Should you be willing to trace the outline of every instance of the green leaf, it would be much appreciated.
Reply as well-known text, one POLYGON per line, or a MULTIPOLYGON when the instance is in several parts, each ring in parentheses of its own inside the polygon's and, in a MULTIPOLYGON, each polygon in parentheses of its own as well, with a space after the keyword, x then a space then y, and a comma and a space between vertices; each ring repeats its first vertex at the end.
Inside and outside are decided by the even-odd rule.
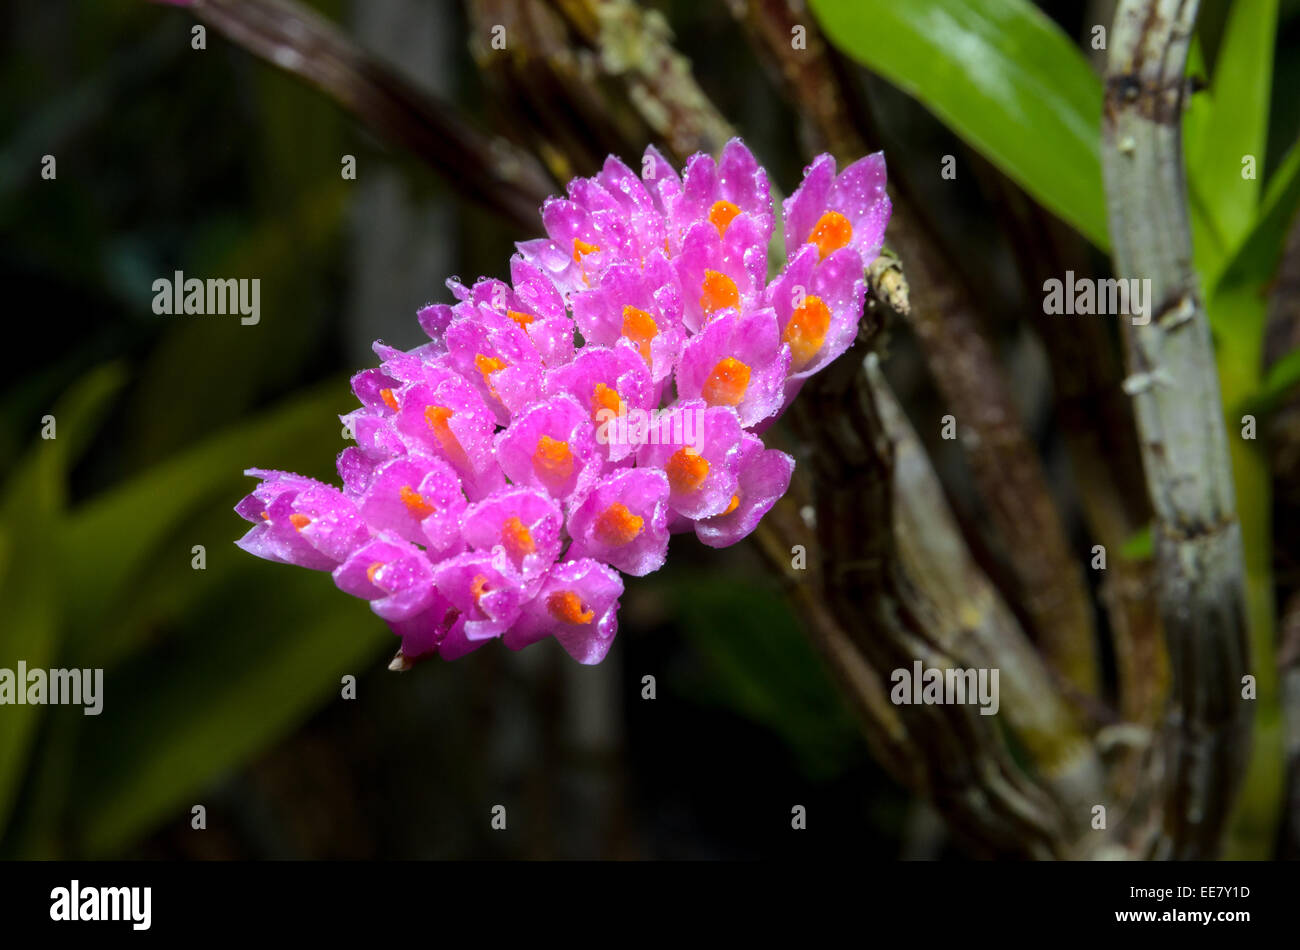
POLYGON ((713 576, 705 580, 678 580, 664 593, 674 601, 675 613, 682 617, 682 632, 708 661, 709 674, 690 689, 703 700, 730 708, 749 719, 766 726, 783 739, 808 775, 820 779, 837 773, 862 751, 860 736, 853 719, 783 598, 771 589, 740 578, 713 576))
POLYGON ((300 724, 319 705, 332 696, 338 702, 343 674, 360 675, 396 643, 362 601, 340 598, 327 574, 247 559, 246 567, 232 575, 229 583, 212 589, 188 619, 188 629, 164 655, 156 651, 104 680, 105 705, 93 729, 84 730, 68 814, 77 853, 92 857, 111 856, 166 817, 196 803, 206 786, 300 724))
POLYGON ((823 30, 838 48, 921 101, 954 131, 1043 204, 1104 250, 1108 245, 1100 156, 1101 85, 1079 48, 1029 0, 812 0, 812 7, 823 30))
MULTIPOLYGON (((30 564, 59 565, 58 586, 48 582, 19 606, 66 604, 57 620, 64 632, 61 642, 50 638, 45 665, 58 655, 65 666, 106 668, 104 713, 83 723, 63 721, 58 738, 43 730, 19 824, 6 846, 22 856, 58 857, 62 839, 74 824, 87 841, 72 844, 110 854, 167 812, 182 797, 294 726, 337 684, 340 670, 359 673, 387 640, 363 603, 339 603, 327 576, 258 561, 233 546, 245 525, 230 509, 251 484, 241 468, 252 464, 309 470, 314 460, 328 465, 341 432, 329 409, 347 396, 344 382, 336 380, 253 421, 212 436, 196 447, 134 478, 59 519, 41 510, 28 535, 64 538, 61 556, 35 553, 30 564), (191 570, 189 546, 197 540, 208 545, 207 570, 191 570), (102 773, 61 778, 101 756, 102 773), (165 649, 139 650, 165 635, 165 649)), ((103 381, 99 387, 85 387, 56 407, 59 439, 47 445, 46 459, 69 459, 87 426, 77 420, 107 406, 103 381)), ((32 484, 58 486, 47 462, 32 484)), ((20 629, 43 630, 34 620, 20 629)))
MULTIPOLYGON (((1232 5, 1211 82, 1212 103, 1195 154, 1189 153, 1188 177, 1194 181, 1226 249, 1234 249, 1253 223, 1259 200, 1267 138, 1274 45, 1277 17, 1277 0, 1243 0, 1232 5), (1243 178, 1243 157, 1253 157, 1256 177, 1243 178)), ((1212 280, 1214 269, 1204 275, 1212 280)))
POLYGON ((1258 392, 1250 402, 1249 409, 1254 412, 1266 414, 1276 408, 1300 383, 1300 347, 1290 351, 1274 363, 1270 368, 1258 392))
POLYGON ((1261 354, 1268 309, 1267 287, 1276 273, 1290 228, 1300 207, 1300 144, 1296 144, 1288 153, 1267 186, 1258 219, 1227 265, 1207 298, 1207 316, 1215 337, 1217 362, 1225 407, 1234 418, 1255 408, 1265 411, 1272 396, 1267 385, 1260 381, 1261 354))
MULTIPOLYGON (((0 529, 0 544, 7 555, 8 568, 0 576, 0 668, 17 672, 20 660, 30 669, 48 669, 57 649, 58 621, 52 565, 56 562, 45 524, 38 523, 39 510, 33 510, 30 515, 19 520, 9 520, 0 529)), ((7 705, 0 708, 3 726, 0 730, 0 831, 7 825, 24 771, 36 727, 46 707, 37 705, 7 705)), ((25 487, 19 477, 12 488, 25 487)), ((15 683, 15 689, 25 689, 25 683, 15 683)))
MULTIPOLYGON (((336 245, 348 191, 335 171, 335 181, 322 184, 288 209, 264 212, 264 221, 255 227, 239 221, 212 223, 194 233, 207 236, 206 245, 191 252, 194 264, 184 263, 185 272, 197 271, 204 261, 209 274, 260 275, 260 319, 256 325, 243 326, 237 315, 173 322, 145 361, 128 409, 135 421, 125 440, 128 458, 152 463, 193 445, 199 435, 236 419, 267 394, 299 379, 303 367, 319 357, 332 257, 327 252, 336 245), (186 404, 185 413, 157 412, 157 406, 186 404)), ((270 180, 282 183, 287 175, 270 180)))
POLYGON ((1185 164, 1190 170, 1195 164, 1195 158, 1205 150, 1205 141, 1213 115, 1213 92, 1208 86, 1208 70, 1199 36, 1194 34, 1189 45, 1185 74, 1189 80, 1197 79, 1202 87, 1185 100, 1182 136, 1185 164))
POLYGON ((216 507, 232 508, 252 484, 241 472, 246 467, 289 468, 314 455, 321 461, 332 460, 333 453, 320 447, 342 444, 339 425, 330 410, 348 397, 343 381, 333 381, 251 422, 225 431, 94 499, 73 514, 67 529, 68 547, 81 555, 70 559, 63 569, 68 590, 77 592, 68 602, 72 634, 88 644, 86 658, 107 666, 131 646, 104 636, 103 617, 114 616, 123 603, 135 601, 133 584, 147 589, 161 564, 188 567, 191 546, 197 540, 214 549, 217 543, 232 542, 241 533, 242 522, 233 514, 229 515, 230 534, 218 539, 186 539, 177 534, 187 522, 216 507))
POLYGON ((1260 289, 1272 279, 1280 260, 1288 233, 1300 205, 1300 143, 1296 143, 1288 152, 1268 184, 1258 218, 1223 270, 1210 297, 1210 319, 1213 328, 1218 335, 1240 334, 1241 328, 1234 324, 1225 324, 1216 319, 1213 304, 1215 298, 1230 292, 1243 290, 1252 292, 1260 289))
MULTIPOLYGON (((1190 95, 1186 102, 1183 120, 1183 142, 1184 166, 1187 170, 1188 207, 1196 270, 1203 276, 1204 285, 1209 286, 1211 281, 1207 278, 1221 270, 1228 247, 1215 215, 1214 202, 1204 193, 1214 182, 1204 181, 1198 170, 1197 158, 1202 154, 1213 121, 1214 109, 1213 93, 1207 86, 1190 95)), ((1194 35, 1190 44, 1186 72, 1187 77, 1207 81, 1208 72, 1199 36, 1194 35)))
MULTIPOLYGON (((85 376, 54 406, 55 439, 39 439, 5 485, 0 510, 0 668, 15 671, 20 660, 30 669, 49 669, 58 649, 60 629, 56 578, 63 563, 59 542, 67 487, 67 473, 79 451, 89 443, 99 419, 125 378, 121 365, 111 364, 85 376)), ((25 705, 4 706, 0 734, 0 832, 6 827, 23 774, 34 732, 46 707, 25 705)))

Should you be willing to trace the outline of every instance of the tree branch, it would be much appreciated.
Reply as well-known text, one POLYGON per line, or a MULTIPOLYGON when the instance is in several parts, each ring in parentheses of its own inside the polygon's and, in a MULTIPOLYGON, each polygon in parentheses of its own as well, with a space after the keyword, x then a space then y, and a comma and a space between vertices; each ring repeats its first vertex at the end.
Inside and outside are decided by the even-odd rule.
POLYGON ((497 78, 505 100, 543 137, 543 156, 561 180, 595 171, 609 152, 640 151, 647 141, 661 142, 679 163, 698 150, 716 154, 736 132, 697 85, 688 60, 673 47, 671 32, 662 15, 627 0, 465 0, 475 37, 472 47, 480 67, 497 78), (492 30, 504 26, 505 49, 493 47, 492 30))
MULTIPOLYGON (((981 327, 974 296, 943 249, 938 233, 925 221, 895 177, 889 185, 894 208, 888 233, 907 267, 912 299, 908 319, 919 339, 935 383, 968 437, 962 441, 994 536, 1010 571, 1017 601, 1022 604, 1048 662, 1076 692, 1095 697, 1099 686, 1092 612, 1080 567, 1073 558, 1039 458, 1025 433, 1008 382, 981 327)), ((840 69, 841 65, 801 0, 728 0, 732 10, 745 23, 800 112, 814 127, 816 140, 845 163, 871 151, 861 130, 869 124, 869 115, 840 69), (805 27, 806 49, 795 49, 790 40, 794 26, 805 27)))
POLYGON ((754 535, 759 550, 801 618, 808 636, 852 706, 873 756, 899 784, 919 794, 925 792, 925 778, 912 740, 895 706, 889 700, 887 686, 836 619, 824 598, 824 570, 813 533, 801 518, 801 500, 794 486, 764 517, 754 535), (808 559, 803 569, 792 568, 792 552, 799 545, 808 559))
MULTIPOLYGON (((1132 491, 1132 486, 1143 483, 1143 470, 1131 403, 1122 389, 1123 367, 1109 327, 1097 320, 1069 320, 1058 317, 1033 321, 1051 364, 1055 402, 1053 422, 1065 441, 1088 535, 1104 547, 1108 557, 1099 592, 1108 616, 1118 675, 1118 714, 1127 723, 1154 730, 1164 710, 1168 683, 1168 662, 1158 615, 1149 593, 1154 587, 1154 563, 1150 557, 1128 558, 1121 553, 1126 541, 1151 524, 1152 512, 1146 493, 1132 491)), ((1084 242, 1053 219, 1008 179, 990 169, 991 184, 1030 299, 1040 294, 1047 279, 1058 278, 1069 268, 1082 273, 1089 267, 1084 242)), ((1138 744, 1129 744, 1131 752, 1118 769, 1128 775, 1123 787, 1130 790, 1142 749, 1138 744)))
POLYGON ((818 448, 811 458, 826 595, 834 615, 876 670, 910 670, 917 659, 927 668, 999 670, 1002 717, 1032 769, 1027 772, 1014 762, 995 717, 982 715, 973 704, 898 706, 926 776, 924 790, 953 822, 954 832, 982 849, 1038 857, 1089 856, 1104 840, 1087 829, 1091 806, 1102 801, 1102 770, 1091 745, 1010 611, 970 557, 927 458, 872 357, 862 367, 849 357, 834 364, 813 382, 814 391, 794 405, 795 422, 818 448))
POLYGON ((1125 387, 1133 395, 1147 484, 1156 518, 1155 542, 1159 607, 1169 648, 1173 678, 1171 703, 1166 722, 1166 799, 1163 831, 1154 851, 1158 857, 1204 858, 1213 856, 1248 753, 1251 712, 1239 693, 1249 651, 1245 605, 1243 552, 1211 336, 1194 269, 1185 199, 1181 139, 1185 60, 1197 9, 1196 0, 1121 0, 1112 32, 1102 127, 1102 156, 1116 275, 1151 281, 1152 318, 1145 326, 1124 322, 1130 374, 1125 387))
POLYGON ((410 151, 444 174, 469 196, 505 216, 527 234, 539 230, 538 207, 554 190, 554 183, 531 154, 473 127, 453 106, 420 89, 359 48, 341 29, 295 0, 191 0, 181 3, 196 17, 244 49, 320 89, 376 132, 410 151))

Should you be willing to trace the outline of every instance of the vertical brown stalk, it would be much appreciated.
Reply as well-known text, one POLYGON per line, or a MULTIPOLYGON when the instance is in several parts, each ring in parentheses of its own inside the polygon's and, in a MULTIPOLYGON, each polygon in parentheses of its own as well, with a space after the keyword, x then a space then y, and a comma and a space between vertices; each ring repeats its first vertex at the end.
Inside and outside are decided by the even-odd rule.
MULTIPOLYGON (((1065 441, 1088 535, 1104 548, 1106 560, 1100 579, 1100 597, 1108 615, 1118 677, 1118 713, 1125 722, 1152 730, 1163 712, 1168 680, 1168 665, 1158 616, 1149 593, 1154 585, 1154 564, 1150 557, 1128 558, 1121 552, 1127 541, 1150 524, 1152 513, 1147 494, 1134 488, 1145 483, 1131 403, 1122 388, 1123 367, 1109 327, 1094 318, 1055 318, 1033 320, 1051 365, 1055 401, 1053 421, 1065 441)), ((1040 294, 1047 279, 1059 279, 1069 268, 1083 273, 1089 265, 1083 241, 1052 219, 1013 184, 990 170, 990 176, 1029 296, 1040 294)))

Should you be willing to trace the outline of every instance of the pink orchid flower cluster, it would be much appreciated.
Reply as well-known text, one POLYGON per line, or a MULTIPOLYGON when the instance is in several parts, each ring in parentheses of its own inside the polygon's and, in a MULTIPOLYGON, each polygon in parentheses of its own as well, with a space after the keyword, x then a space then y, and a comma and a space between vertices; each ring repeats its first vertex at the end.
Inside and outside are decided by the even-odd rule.
POLYGON ((646 149, 640 177, 612 156, 595 177, 572 180, 566 198, 549 198, 540 211, 548 237, 519 244, 507 282, 483 278, 470 287, 447 281, 457 303, 427 305, 417 317, 431 341, 406 352, 375 343, 380 366, 357 373, 351 385, 362 406, 341 418, 356 441, 337 458, 342 489, 291 473, 250 469, 261 481, 235 510, 253 525, 238 545, 261 558, 331 572, 339 589, 366 600, 401 640, 401 658, 457 658, 496 638, 516 650, 552 634, 579 663, 599 663, 615 638, 622 573, 640 577, 663 566, 670 534, 691 530, 706 546, 725 547, 747 536, 788 488, 794 459, 764 446, 760 434, 789 404, 805 380, 851 346, 864 308, 864 267, 878 255, 890 212, 883 155, 867 156, 838 173, 830 155, 819 156, 783 208, 787 266, 770 282, 766 279, 774 216, 766 173, 740 140, 732 140, 717 160, 699 153, 679 176, 655 148, 646 149))

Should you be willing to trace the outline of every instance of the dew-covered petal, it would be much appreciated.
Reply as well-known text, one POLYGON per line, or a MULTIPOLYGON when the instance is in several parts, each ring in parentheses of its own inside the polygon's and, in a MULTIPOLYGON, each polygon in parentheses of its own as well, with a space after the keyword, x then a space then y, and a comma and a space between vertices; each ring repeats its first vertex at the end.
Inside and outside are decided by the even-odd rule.
POLYGON ((362 408, 338 417, 343 431, 354 439, 362 452, 374 459, 385 459, 405 452, 405 445, 393 425, 394 418, 392 411, 386 407, 362 408))
POLYGON ((655 252, 650 255, 644 268, 634 264, 616 264, 607 269, 596 286, 575 294, 572 299, 575 322, 587 345, 612 346, 624 338, 641 353, 657 383, 670 374, 683 337, 682 316, 683 308, 675 269, 662 254, 655 252))
POLYGON ((550 279, 562 295, 566 295, 575 288, 577 269, 572 257, 572 248, 565 249, 549 238, 542 238, 517 243, 516 247, 520 257, 529 264, 535 267, 550 279))
POLYGON ((731 202, 757 222, 762 233, 764 248, 770 239, 773 228, 773 206, 766 172, 739 138, 733 138, 725 145, 718 163, 719 199, 731 202))
POLYGON ((531 488, 515 488, 499 492, 469 507, 464 513, 462 534, 466 542, 477 550, 504 555, 496 563, 507 565, 504 573, 512 574, 525 591, 530 591, 559 556, 563 543, 563 515, 558 504, 543 491, 531 488))
POLYGON ((504 641, 509 648, 518 650, 549 635, 554 636, 573 658, 583 664, 595 664, 604 659, 617 632, 617 613, 623 585, 618 573, 608 566, 592 559, 581 559, 556 565, 546 577, 536 597, 526 606, 518 623, 506 634, 504 641))
POLYGON ((447 462, 439 458, 408 453, 378 467, 370 484, 360 500, 360 512, 372 530, 392 532, 412 543, 425 546, 430 556, 436 558, 458 553, 464 546, 461 539, 460 524, 466 505, 458 476, 447 462))
POLYGON ((595 429, 596 441, 609 461, 618 461, 628 456, 636 446, 617 436, 626 430, 626 425, 620 426, 619 419, 634 411, 649 412, 659 404, 657 390, 648 367, 638 351, 626 340, 616 347, 586 347, 571 364, 548 373, 546 384, 549 395, 566 394, 588 409, 595 429))
POLYGON ((460 646, 465 642, 463 634, 458 637, 452 632, 463 628, 464 620, 460 611, 455 608, 447 598, 435 590, 432 595, 430 605, 416 615, 405 620, 388 621, 389 629, 401 639, 400 653, 404 656, 413 659, 437 653, 448 659, 453 659, 469 651, 460 646), (445 643, 448 649, 441 649, 445 643))
POLYGON ((782 406, 783 388, 789 367, 790 350, 779 340, 776 313, 769 307, 742 314, 730 311, 712 321, 686 343, 675 377, 679 399, 702 399, 709 405, 734 407, 742 427, 749 427, 777 413, 782 406))
POLYGON ((653 145, 649 145, 645 150, 642 161, 642 177, 659 213, 666 216, 673 201, 681 189, 681 181, 675 169, 653 145))
POLYGON ((565 307, 564 300, 552 281, 540 268, 528 263, 517 255, 511 260, 511 270, 514 289, 507 315, 522 326, 537 352, 544 366, 551 367, 562 365, 572 360, 575 353, 574 324, 565 307))
POLYGON ((865 283, 862 259, 853 247, 842 248, 818 264, 819 252, 814 245, 805 245, 786 270, 769 285, 767 299, 775 311, 782 339, 792 350, 790 374, 793 379, 802 379, 819 371, 849 348, 856 337, 865 302, 865 283))
POLYGON ((513 321, 484 307, 477 307, 475 315, 454 320, 447 331, 448 361, 483 397, 485 404, 491 408, 499 425, 507 424, 511 415, 537 399, 541 393, 542 362, 536 348, 523 329, 513 321))
POLYGON ((666 473, 670 485, 669 505, 674 511, 691 518, 699 518, 721 513, 728 505, 736 487, 732 450, 740 443, 742 431, 735 411, 729 407, 709 407, 701 400, 683 400, 673 407, 660 413, 654 422, 646 443, 637 450, 637 466, 658 468, 666 473))
POLYGON ((336 469, 342 482, 344 495, 355 500, 363 493, 373 477, 374 470, 382 461, 371 457, 355 446, 348 446, 337 456, 336 469))
MULTIPOLYGON (((706 221, 693 225, 685 235, 681 252, 673 262, 681 292, 683 322, 690 333, 697 332, 703 324, 726 309, 743 309, 755 302, 762 289, 761 283, 755 283, 752 261, 747 264, 743 248, 738 244, 724 246, 724 241, 712 224, 706 221)), ((752 226, 747 233, 752 236, 752 226)))
POLYGON ((372 611, 387 621, 407 620, 417 615, 432 602, 434 594, 432 565, 419 548, 395 534, 386 532, 377 536, 355 552, 332 572, 336 585, 345 592, 370 601, 372 611))
POLYGON ((659 569, 665 560, 669 536, 667 528, 669 483, 665 473, 655 468, 629 468, 617 472, 599 481, 569 517, 569 531, 574 541, 568 555, 571 560, 588 557, 608 563, 619 570, 634 576, 642 576, 659 569))
POLYGON ((401 386, 401 381, 378 368, 368 368, 357 373, 350 379, 353 392, 364 407, 373 409, 392 408, 386 401, 384 393, 390 393, 401 386))
POLYGON ((475 551, 462 554, 442 562, 434 570, 434 582, 437 588, 464 616, 464 634, 469 641, 479 641, 501 636, 517 620, 524 599, 517 579, 506 571, 500 558, 490 552, 475 551))
POLYGON ((828 208, 830 195, 835 178, 836 168, 834 159, 829 154, 821 154, 804 170, 804 177, 798 188, 783 202, 784 230, 787 257, 791 259, 808 240, 817 222, 828 208))
POLYGON ((261 478, 261 482, 234 509, 254 526, 235 544, 256 556, 282 563, 294 564, 316 570, 330 570, 368 540, 370 535, 353 502, 333 487, 296 474, 250 468, 246 474, 261 478))
POLYGON ((755 436, 746 434, 738 448, 736 457, 737 487, 728 511, 695 522, 695 533, 702 543, 712 547, 727 547, 752 533, 762 518, 788 490, 794 467, 794 459, 783 452, 764 448, 763 442, 755 436))
POLYGON ((817 246, 823 260, 842 247, 853 247, 868 265, 880 252, 892 206, 886 192, 886 169, 883 153, 878 152, 856 161, 836 176, 834 160, 828 155, 819 156, 806 171, 803 183, 785 203, 787 256, 792 259, 804 244, 811 243, 817 246))
POLYGON ((666 237, 666 222, 645 184, 636 174, 612 154, 607 159, 594 181, 614 200, 617 212, 624 216, 631 226, 638 249, 638 255, 643 258, 650 250, 662 248, 666 237))
POLYGON ((477 500, 501 485, 504 480, 491 447, 497 419, 476 389, 458 377, 438 385, 416 384, 405 387, 396 394, 399 409, 393 421, 394 428, 409 451, 438 457, 448 462, 461 478, 462 487, 469 500, 477 500))
POLYGON ((452 307, 446 304, 429 304, 417 311, 417 322, 437 347, 439 352, 445 352, 445 332, 452 319, 452 307))
POLYGON ((858 252, 865 264, 869 264, 879 255, 892 208, 886 189, 886 164, 883 152, 877 152, 862 158, 845 168, 837 177, 831 192, 829 206, 847 217, 854 224, 852 245, 858 252))
POLYGON ((571 396, 562 393, 535 404, 515 418, 505 430, 497 435, 495 445, 497 458, 504 473, 515 484, 541 488, 555 498, 565 499, 584 487, 600 473, 602 457, 595 440, 595 430, 589 412, 571 396))

